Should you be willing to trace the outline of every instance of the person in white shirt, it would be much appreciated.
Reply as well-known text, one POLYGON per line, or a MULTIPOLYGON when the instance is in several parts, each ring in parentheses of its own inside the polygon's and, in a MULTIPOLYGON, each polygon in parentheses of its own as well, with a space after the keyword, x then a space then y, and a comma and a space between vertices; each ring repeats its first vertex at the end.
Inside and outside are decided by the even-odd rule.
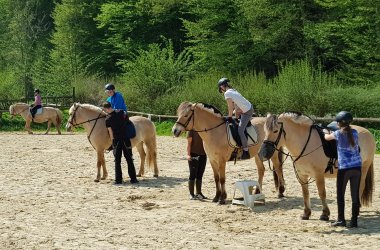
POLYGON ((220 93, 224 93, 225 100, 227 101, 228 109, 228 115, 227 120, 232 122, 232 117, 234 110, 238 114, 237 110, 241 112, 241 116, 239 124, 238 131, 242 143, 243 153, 241 159, 249 159, 250 157, 248 149, 248 143, 247 138, 244 133, 245 129, 252 118, 254 112, 253 105, 237 91, 231 87, 229 79, 225 78, 221 78, 218 82, 218 89, 220 93))

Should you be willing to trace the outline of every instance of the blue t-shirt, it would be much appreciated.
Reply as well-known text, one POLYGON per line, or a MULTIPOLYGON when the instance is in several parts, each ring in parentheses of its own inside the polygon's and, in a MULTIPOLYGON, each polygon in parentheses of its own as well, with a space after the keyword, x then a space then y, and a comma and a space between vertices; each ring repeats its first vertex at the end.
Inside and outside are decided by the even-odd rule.
POLYGON ((123 111, 127 112, 127 106, 125 104, 123 96, 118 92, 115 92, 114 95, 107 98, 107 101, 111 103, 112 108, 116 110, 125 110, 123 111))
POLYGON ((334 132, 334 136, 335 136, 337 142, 338 162, 338 168, 340 169, 357 168, 362 166, 362 162, 359 150, 358 139, 358 134, 357 130, 353 129, 351 129, 354 138, 355 146, 351 148, 347 134, 338 130, 334 132))

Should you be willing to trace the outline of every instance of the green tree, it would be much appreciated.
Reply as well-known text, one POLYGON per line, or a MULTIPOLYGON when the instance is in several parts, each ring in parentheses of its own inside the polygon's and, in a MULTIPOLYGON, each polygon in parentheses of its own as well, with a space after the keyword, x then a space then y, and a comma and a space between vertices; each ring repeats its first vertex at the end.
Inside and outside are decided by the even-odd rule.
POLYGON ((318 0, 317 2, 321 8, 320 18, 314 22, 310 22, 305 29, 305 33, 316 57, 321 59, 327 70, 333 70, 340 71, 339 77, 351 83, 361 84, 376 83, 380 82, 380 24, 379 11, 380 1, 350 0, 322 1, 318 0))

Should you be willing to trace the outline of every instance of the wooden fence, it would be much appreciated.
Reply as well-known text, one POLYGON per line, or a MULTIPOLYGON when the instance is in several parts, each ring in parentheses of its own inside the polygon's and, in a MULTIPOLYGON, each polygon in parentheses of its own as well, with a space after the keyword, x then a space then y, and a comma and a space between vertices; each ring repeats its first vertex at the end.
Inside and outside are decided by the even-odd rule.
MULTIPOLYGON (((151 120, 155 118, 160 122, 163 120, 176 120, 177 118, 177 116, 169 115, 160 115, 147 113, 134 111, 128 111, 129 114, 139 115, 141 116, 145 116, 149 118, 151 120)), ((357 122, 362 123, 360 122, 369 123, 380 123, 380 118, 354 118, 354 122, 357 122)), ((311 117, 314 121, 319 122, 329 122, 334 121, 334 117, 311 117)))

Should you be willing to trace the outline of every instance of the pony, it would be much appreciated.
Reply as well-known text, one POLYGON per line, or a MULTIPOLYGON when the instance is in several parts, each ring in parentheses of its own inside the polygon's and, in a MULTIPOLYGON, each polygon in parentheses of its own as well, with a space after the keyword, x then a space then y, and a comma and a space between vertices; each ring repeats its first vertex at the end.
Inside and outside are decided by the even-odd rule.
MULTIPOLYGON (((74 103, 69 110, 69 118, 66 127, 67 131, 72 131, 73 127, 83 126, 87 134, 88 140, 97 153, 97 174, 95 182, 106 179, 108 175, 105 162, 104 151, 111 147, 112 142, 105 124, 105 118, 107 114, 100 108, 93 105, 87 104, 74 103), (101 168, 103 172, 101 178, 101 168)), ((136 136, 131 139, 131 145, 136 148, 140 156, 140 168, 137 176, 140 177, 144 175, 144 167, 145 161, 146 159, 149 167, 154 167, 154 177, 158 177, 159 169, 158 171, 157 162, 156 130, 152 121, 147 118, 139 116, 134 116, 129 118, 134 124, 136 131, 136 136), (143 149, 145 144, 147 151, 143 149)))
MULTIPOLYGON (((329 220, 330 212, 326 200, 325 177, 330 178, 336 178, 338 171, 333 171, 332 175, 329 171, 325 171, 330 159, 324 154, 323 144, 312 119, 299 113, 293 112, 287 112, 279 115, 279 116, 268 114, 265 126, 265 140, 260 150, 259 154, 263 159, 271 157, 275 150, 282 150, 278 147, 286 147, 289 153, 287 155, 293 160, 293 167, 297 178, 301 185, 304 203, 304 211, 301 217, 304 220, 308 220, 311 214, 311 208, 308 185, 313 177, 317 186, 319 196, 322 203, 322 213, 320 220, 329 220)), ((359 132, 359 140, 360 152, 362 159, 360 190, 361 203, 368 206, 372 201, 372 197, 374 185, 374 169, 375 140, 373 135, 366 129, 360 126, 350 125, 359 132)), ((335 167, 337 166, 337 162, 335 162, 335 167)))
POLYGON ((36 114, 34 119, 32 119, 32 116, 30 112, 30 107, 28 104, 24 103, 18 103, 11 105, 9 108, 9 112, 12 118, 13 117, 19 115, 21 115, 26 122, 25 124, 25 128, 28 132, 29 134, 33 134, 33 133, 30 126, 32 122, 41 123, 48 122, 48 126, 46 131, 45 134, 49 134, 50 129, 52 122, 56 128, 58 132, 58 134, 61 134, 61 129, 60 127, 63 119, 63 115, 61 111, 59 109, 50 107, 43 107, 42 109, 42 113, 40 114, 36 114))
MULTIPOLYGON (((172 128, 172 132, 177 138, 182 132, 192 130, 197 131, 202 139, 206 153, 210 161, 213 170, 215 185, 216 183, 216 194, 212 201, 221 204, 225 204, 227 195, 225 188, 225 180, 226 182, 225 171, 226 163, 234 150, 229 144, 227 136, 227 129, 225 121, 221 113, 210 105, 200 103, 182 102, 179 106, 177 110, 178 119, 177 120, 172 128)), ((255 117, 257 118, 252 118, 251 123, 256 126, 258 133, 258 143, 255 145, 249 148, 250 156, 255 158, 255 161, 257 166, 259 178, 258 181, 261 188, 265 169, 263 163, 260 159, 257 154, 264 137, 264 130, 265 118, 255 117)), ((282 197, 285 190, 282 169, 280 165, 279 155, 275 154, 272 159, 279 182, 279 197, 282 197)))

